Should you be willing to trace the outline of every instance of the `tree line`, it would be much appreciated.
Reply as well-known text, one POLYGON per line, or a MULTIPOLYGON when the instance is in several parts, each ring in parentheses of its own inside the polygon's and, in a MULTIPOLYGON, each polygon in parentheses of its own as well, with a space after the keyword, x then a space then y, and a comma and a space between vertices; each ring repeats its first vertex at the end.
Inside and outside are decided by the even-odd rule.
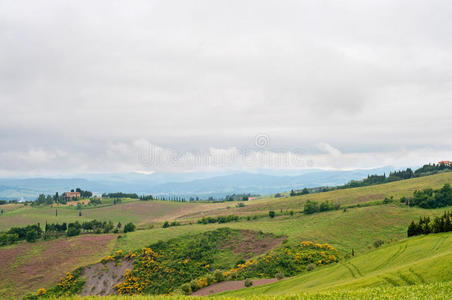
MULTIPOLYGON (((53 203, 58 204, 66 204, 68 201, 73 200, 77 200, 76 198, 70 199, 68 199, 62 195, 60 195, 57 191, 54 195, 50 195, 40 194, 36 200, 31 202, 32 207, 33 206, 46 205, 52 205, 53 203)), ((79 188, 74 189, 76 190, 72 189, 71 192, 79 192, 81 196, 81 198, 89 198, 94 194, 90 191, 86 191, 79 188)))
POLYGON ((297 192, 292 189, 290 193, 290 195, 291 197, 301 195, 309 194, 309 190, 306 188, 305 188, 299 192, 297 192))
POLYGON ((111 232, 116 233, 122 232, 126 233, 135 231, 136 227, 132 222, 125 224, 123 228, 121 222, 119 222, 115 225, 110 221, 104 221, 92 220, 80 223, 78 221, 70 223, 62 222, 64 223, 46 223, 43 231, 40 224, 29 225, 22 227, 11 227, 8 231, 0 233, 0 246, 12 244, 18 241, 25 240, 28 242, 34 242, 39 239, 43 239, 56 238, 64 235, 71 236, 76 236, 82 233, 94 233, 98 234, 111 232))
POLYGON ((239 220, 239 216, 235 215, 230 215, 226 216, 210 217, 203 217, 203 218, 198 220, 197 222, 198 224, 202 224, 221 223, 219 224, 237 221, 239 220))
POLYGON ((102 194, 102 197, 105 198, 126 198, 137 199, 140 197, 135 193, 127 193, 118 192, 114 193, 106 193, 102 194))
POLYGON ((448 166, 443 164, 427 164, 413 171, 410 167, 405 170, 394 171, 389 173, 389 177, 385 174, 381 175, 368 175, 368 177, 362 180, 353 180, 346 184, 337 187, 337 189, 342 189, 358 187, 380 184, 397 181, 404 180, 412 178, 435 174, 445 170, 452 170, 452 166, 448 166))
POLYGON ((303 212, 306 214, 311 214, 319 212, 327 211, 332 210, 339 210, 340 208, 340 204, 331 202, 329 201, 325 201, 320 203, 313 201, 309 200, 308 199, 306 203, 305 203, 303 212))
POLYGON ((433 218, 435 219, 430 219, 430 217, 421 217, 417 223, 413 221, 409 226, 407 230, 407 237, 414 236, 424 234, 434 233, 447 232, 452 231, 452 212, 445 212, 442 216, 433 218))
POLYGON ((417 206, 423 208, 439 208, 448 206, 452 205, 452 189, 450 184, 444 184, 443 188, 437 189, 428 188, 421 190, 417 190, 413 192, 413 196, 408 198, 404 197, 401 198, 400 201, 410 206, 417 206))
MULTIPOLYGON (((291 190, 289 194, 291 196, 306 195, 304 194, 326 192, 334 190, 360 187, 381 184, 413 178, 424 176, 431 175, 444 171, 452 171, 452 165, 450 166, 443 164, 427 164, 419 168, 414 171, 410 168, 405 169, 407 170, 402 170, 390 172, 388 176, 386 174, 380 175, 375 174, 371 175, 370 174, 365 178, 361 180, 352 180, 345 184, 331 187, 327 186, 323 187, 307 188, 300 190, 291 190)), ((278 193, 273 196, 277 198, 284 196, 280 193, 278 193)))

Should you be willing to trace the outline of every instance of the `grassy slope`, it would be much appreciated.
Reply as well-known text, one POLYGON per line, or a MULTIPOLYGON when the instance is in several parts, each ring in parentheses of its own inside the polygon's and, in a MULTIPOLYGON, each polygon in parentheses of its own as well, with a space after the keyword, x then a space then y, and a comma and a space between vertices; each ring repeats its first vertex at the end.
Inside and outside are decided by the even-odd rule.
MULTIPOLYGON (((399 199, 402 196, 411 196, 414 190, 431 187, 432 188, 438 188, 447 183, 452 183, 452 172, 447 172, 439 174, 378 185, 319 193, 292 197, 280 198, 276 198, 266 197, 256 200, 245 202, 247 206, 243 208, 234 208, 219 210, 206 213, 209 214, 246 214, 265 213, 269 210, 273 210, 278 211, 282 209, 302 210, 305 202, 308 200, 319 201, 319 202, 327 200, 339 203, 342 205, 347 205, 379 200, 383 200, 387 196, 394 196, 395 199, 399 199)), ((189 215, 190 218, 199 217, 201 213, 189 215)), ((235 206, 231 202, 230 206, 235 206)))
MULTIPOLYGON (((296 214, 292 216, 283 216, 272 219, 267 217, 252 221, 246 221, 223 224, 216 224, 202 225, 196 224, 165 229, 159 228, 131 233, 118 244, 121 249, 135 249, 159 240, 163 240, 187 233, 207 231, 220 227, 257 230, 287 235, 291 240, 311 240, 330 243, 343 251, 348 251, 352 248, 359 251, 367 250, 377 238, 386 241, 405 237, 408 224, 413 220, 425 215, 435 216, 440 214, 445 209, 430 210, 393 205, 380 205, 376 206, 348 209, 345 213, 341 210, 310 215, 296 214)), ((302 209, 303 205, 306 200, 322 201, 326 200, 349 204, 361 203, 384 199, 384 197, 393 195, 396 199, 403 195, 410 196, 414 190, 429 187, 440 187, 445 183, 452 182, 452 172, 374 186, 342 190, 288 198, 267 198, 247 202, 247 207, 237 208, 216 207, 210 210, 205 210, 210 204, 205 204, 201 210, 184 214, 185 217, 194 218, 201 215, 234 214, 266 214, 269 209, 275 209, 278 213, 280 209, 302 209)), ((226 203, 222 205, 234 206, 234 203, 226 203)))
POLYGON ((206 211, 224 207, 225 203, 213 204, 189 203, 183 203, 164 201, 144 201, 125 199, 122 204, 113 205, 113 199, 105 199, 103 205, 96 207, 81 209, 82 214, 79 218, 79 210, 74 206, 64 206, 54 207, 46 206, 36 207, 24 206, 20 204, 4 206, 5 210, 4 214, 0 216, 0 231, 8 229, 13 226, 21 226, 38 223, 44 224, 46 221, 50 223, 61 222, 88 221, 94 219, 125 223, 132 222, 139 225, 143 225, 164 220, 177 218, 185 214, 193 212, 206 211), (55 212, 58 209, 58 217, 55 212))
POLYGON ((94 263, 109 254, 112 250, 116 241, 116 236, 111 235, 86 235, 69 238, 63 238, 47 241, 39 241, 35 243, 21 243, 0 248, 0 264, 1 268, 0 277, 0 298, 4 299, 20 297, 28 292, 33 291, 33 292, 42 287, 49 288, 56 284, 65 273, 73 270, 81 266, 94 263))
MULTIPOLYGON (((452 282, 438 283, 422 285, 418 285, 395 287, 386 287, 368 288, 352 290, 342 290, 324 291, 313 293, 307 292, 303 292, 288 296, 280 296, 258 295, 245 297, 223 296, 212 296, 207 299, 220 300, 241 300, 245 299, 252 300, 281 300, 285 299, 298 300, 310 300, 345 299, 349 300, 352 299, 371 299, 375 300, 400 299, 406 300, 421 299, 443 300, 449 299, 452 292, 452 282)), ((206 297, 184 296, 130 296, 126 297, 116 296, 93 296, 88 299, 95 300, 202 300, 206 297)), ((69 300, 82 300, 87 298, 78 296, 74 297, 59 298, 69 300)))
POLYGON ((340 250, 350 252, 353 247, 358 253, 369 250, 375 240, 380 239, 386 242, 406 237, 406 228, 412 220, 424 215, 440 215, 445 209, 428 210, 417 208, 402 207, 394 205, 380 205, 376 206, 348 209, 346 213, 341 210, 308 215, 283 216, 272 219, 267 217, 252 221, 244 221, 221 224, 210 224, 206 225, 196 224, 191 225, 138 231, 128 234, 118 242, 118 248, 125 250, 140 248, 154 242, 190 233, 212 230, 221 227, 227 227, 239 229, 261 230, 265 232, 288 236, 291 241, 309 240, 330 243, 340 250))
POLYGON ((420 284, 452 280, 452 233, 442 233, 411 238, 389 245, 380 248, 363 255, 349 259, 337 264, 323 267, 305 274, 264 286, 257 287, 226 293, 231 295, 242 296, 258 294, 268 294, 272 295, 331 289, 353 289, 369 287, 396 286, 420 284))

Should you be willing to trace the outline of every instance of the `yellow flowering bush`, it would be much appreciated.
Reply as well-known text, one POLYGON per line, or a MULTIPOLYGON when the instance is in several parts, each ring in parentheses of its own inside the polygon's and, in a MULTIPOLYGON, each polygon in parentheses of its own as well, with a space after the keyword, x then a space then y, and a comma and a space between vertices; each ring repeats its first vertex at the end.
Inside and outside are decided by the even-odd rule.
POLYGON ((263 277, 274 278, 279 272, 285 276, 293 276, 306 270, 306 266, 312 263, 319 265, 329 264, 338 261, 336 249, 328 244, 321 244, 310 241, 304 241, 293 247, 285 247, 277 250, 271 251, 257 259, 249 260, 242 264, 240 264, 222 274, 230 279, 243 279, 255 277, 263 277))
POLYGON ((69 296, 77 294, 82 290, 84 283, 80 276, 82 269, 80 268, 71 273, 66 273, 64 277, 60 279, 60 282, 54 287, 48 290, 42 288, 37 291, 35 296, 38 298, 54 297, 69 296))
POLYGON ((42 296, 46 294, 47 293, 46 289, 42 288, 41 288, 37 290, 37 296, 42 296))

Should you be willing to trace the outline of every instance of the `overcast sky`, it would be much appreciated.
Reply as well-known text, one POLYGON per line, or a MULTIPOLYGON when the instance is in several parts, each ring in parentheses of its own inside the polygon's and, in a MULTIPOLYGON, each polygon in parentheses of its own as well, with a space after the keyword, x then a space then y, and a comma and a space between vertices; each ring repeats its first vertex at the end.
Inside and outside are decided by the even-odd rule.
POLYGON ((0 175, 38 175, 89 172, 170 171, 271 168, 326 168, 343 169, 414 165, 452 158, 452 1, 266 1, 215 1, 42 1, 0 0, 0 175))

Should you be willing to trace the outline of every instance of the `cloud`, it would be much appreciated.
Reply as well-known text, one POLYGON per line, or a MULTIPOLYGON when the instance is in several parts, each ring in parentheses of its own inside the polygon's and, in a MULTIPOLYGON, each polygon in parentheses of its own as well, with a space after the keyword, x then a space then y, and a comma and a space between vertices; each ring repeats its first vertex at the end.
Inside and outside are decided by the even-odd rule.
POLYGON ((307 165, 308 160, 327 168, 349 168, 358 166, 379 166, 385 163, 401 164, 409 156, 415 165, 446 155, 451 147, 452 109, 452 26, 449 14, 452 4, 442 1, 379 1, 374 3, 355 1, 345 3, 300 1, 144 1, 96 1, 87 6, 79 1, 0 1, 0 147, 2 172, 15 172, 128 171, 144 169, 137 154, 146 152, 150 143, 162 163, 151 170, 184 170, 216 160, 223 161, 217 167, 274 166, 289 156, 299 157, 307 165), (254 138, 264 132, 270 139, 265 148, 256 146, 254 138))
POLYGON ((337 149, 325 143, 317 145, 318 151, 310 152, 291 149, 279 152, 265 149, 231 147, 227 148, 210 148, 204 151, 180 151, 155 145, 143 139, 127 143, 110 143, 100 152, 71 154, 60 151, 46 151, 41 149, 25 152, 0 152, 0 159, 5 162, 0 170, 0 176, 8 176, 25 175, 29 176, 58 175, 66 175, 86 173, 134 172, 144 174, 150 174, 160 171, 168 172, 236 170, 249 171, 267 169, 289 170, 302 169, 358 169, 388 166, 401 167, 413 166, 425 162, 437 162, 443 158, 452 156, 452 151, 444 151, 428 147, 414 150, 400 149, 396 151, 384 152, 361 152, 343 153, 337 149))

